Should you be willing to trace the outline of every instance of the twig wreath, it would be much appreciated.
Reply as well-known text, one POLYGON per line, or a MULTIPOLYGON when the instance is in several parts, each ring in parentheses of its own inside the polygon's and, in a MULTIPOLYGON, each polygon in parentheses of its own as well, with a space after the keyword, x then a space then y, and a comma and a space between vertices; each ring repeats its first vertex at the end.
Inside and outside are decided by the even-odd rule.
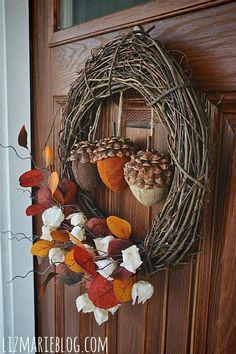
MULTIPOLYGON (((202 210, 208 177, 208 156, 207 121, 204 108, 181 67, 163 47, 161 43, 153 39, 139 27, 97 49, 85 63, 85 68, 79 72, 77 79, 70 88, 60 134, 59 151, 61 166, 61 179, 54 167, 54 151, 47 143, 43 152, 46 168, 39 168, 34 163, 34 169, 26 172, 20 177, 20 186, 25 187, 37 187, 34 203, 27 208, 26 214, 31 216, 42 214, 42 236, 35 236, 31 251, 33 255, 40 257, 48 257, 50 265, 46 270, 53 268, 40 287, 40 295, 43 295, 50 280, 55 277, 67 285, 84 285, 87 291, 78 296, 76 303, 78 311, 93 312, 98 324, 106 322, 109 313, 114 314, 124 301, 143 303, 152 296, 154 289, 149 280, 152 274, 170 265, 176 265, 185 261, 196 249, 201 232, 202 210), (119 135, 123 92, 130 89, 135 90, 142 95, 151 111, 151 125, 153 129, 155 113, 167 132, 169 156, 166 156, 151 148, 151 140, 146 151, 139 151, 135 143, 128 139, 119 135), (168 194, 163 208, 155 217, 144 241, 137 241, 132 236, 132 223, 112 215, 107 217, 100 211, 92 197, 91 191, 102 181, 111 190, 120 192, 129 185, 134 196, 143 204, 148 206, 156 204, 168 190, 168 194), (95 137, 102 104, 111 96, 120 92, 118 124, 112 136, 96 141, 95 137)), ((23 125, 18 138, 19 145, 27 148, 27 133, 23 125)))
MULTIPOLYGON (((165 204, 160 213, 156 215, 143 243, 140 247, 145 258, 145 272, 152 274, 170 264, 176 265, 192 252, 193 248, 200 236, 202 208, 205 194, 208 172, 208 139, 206 114, 203 106, 186 76, 178 64, 163 47, 159 41, 153 39, 146 33, 139 29, 117 38, 96 50, 85 64, 84 69, 80 71, 76 80, 71 86, 64 115, 64 119, 59 148, 63 174, 73 179, 68 158, 76 143, 88 139, 89 129, 97 118, 95 112, 103 100, 118 92, 133 88, 140 93, 145 99, 147 106, 152 107, 158 116, 168 134, 168 147, 171 158, 175 166, 172 184, 165 204)), ((80 197, 81 208, 90 215, 102 216, 90 194, 83 191, 80 197)))

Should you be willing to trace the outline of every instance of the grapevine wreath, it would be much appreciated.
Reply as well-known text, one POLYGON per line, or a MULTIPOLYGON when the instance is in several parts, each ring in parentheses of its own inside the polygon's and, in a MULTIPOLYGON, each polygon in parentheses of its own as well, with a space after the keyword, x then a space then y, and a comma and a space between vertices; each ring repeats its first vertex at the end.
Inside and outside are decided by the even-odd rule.
MULTIPOLYGON (((158 270, 184 262, 195 251, 201 231, 202 207, 207 188, 208 170, 208 153, 207 120, 203 104, 191 85, 186 73, 160 42, 151 38, 148 33, 138 27, 129 33, 116 38, 96 50, 87 61, 69 91, 59 139, 59 154, 61 165, 61 180, 53 167, 53 152, 50 146, 46 145, 44 155, 48 174, 37 168, 24 174, 19 178, 22 187, 37 186, 37 203, 29 207, 26 212, 29 216, 41 213, 43 222, 42 235, 32 246, 32 254, 48 258, 51 265, 56 265, 56 271, 50 273, 39 290, 43 293, 49 280, 55 276, 68 285, 80 283, 86 286, 86 292, 77 298, 77 309, 86 312, 94 312, 96 322, 100 324, 107 320, 109 312, 114 313, 123 301, 144 302, 151 297, 154 289, 147 279, 158 270), (120 119, 111 136, 96 141, 96 130, 102 106, 108 98, 115 94, 120 94, 119 119, 123 92, 131 89, 141 94, 152 113, 152 118, 157 116, 167 132, 168 157, 148 146, 146 151, 140 151, 135 142, 119 135, 120 119), (90 191, 98 187, 101 181, 114 192, 120 192, 129 185, 135 197, 146 206, 158 203, 168 191, 164 205, 153 221, 150 229, 143 242, 132 239, 132 223, 115 216, 107 216, 97 207, 90 191)), ((24 147, 26 131, 22 129, 19 136, 19 143, 24 147)))

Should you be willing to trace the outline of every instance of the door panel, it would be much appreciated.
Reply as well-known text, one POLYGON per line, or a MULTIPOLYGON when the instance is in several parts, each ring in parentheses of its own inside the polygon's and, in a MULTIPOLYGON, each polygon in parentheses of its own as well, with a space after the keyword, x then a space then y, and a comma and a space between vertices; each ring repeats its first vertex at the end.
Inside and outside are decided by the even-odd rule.
MULTIPOLYGON (((109 354, 191 354, 233 354, 235 349, 235 327, 236 323, 235 304, 235 254, 234 237, 236 229, 235 220, 235 169, 236 71, 235 61, 236 53, 236 3, 204 2, 167 2, 157 1, 152 13, 152 22, 147 24, 147 28, 155 25, 152 36, 161 40, 167 48, 172 50, 176 58, 180 58, 179 50, 185 53, 192 71, 192 78, 195 85, 206 93, 210 126, 209 133, 212 138, 211 159, 210 193, 207 198, 204 213, 204 230, 200 254, 187 264, 161 271, 152 279, 155 289, 155 294, 151 300, 143 306, 124 305, 117 315, 110 317, 110 322, 98 327, 91 315, 77 314, 75 304, 75 300, 79 293, 78 287, 65 287, 58 283, 49 285, 45 297, 37 301, 37 335, 42 336, 79 336, 82 344, 87 336, 108 337, 109 354), (167 5, 169 15, 165 12, 165 18, 160 20, 160 13, 167 5), (185 14, 177 15, 185 7, 185 14), (199 5, 204 3, 204 9, 199 10, 199 5)), ((38 164, 42 161, 41 153, 54 116, 57 115, 51 142, 56 147, 60 126, 60 122, 69 86, 76 77, 77 70, 82 67, 93 49, 122 33, 127 32, 126 23, 120 24, 120 29, 110 33, 102 33, 102 21, 96 35, 91 32, 86 34, 91 37, 82 40, 77 27, 68 30, 52 33, 52 24, 51 1, 36 1, 32 1, 32 38, 33 50, 32 54, 33 84, 33 135, 35 156, 38 164), (47 19, 48 27, 44 23, 47 19)), ((130 220, 138 237, 143 238, 156 212, 156 208, 145 208, 134 199, 128 190, 118 196, 101 186, 95 193, 96 199, 108 213, 113 213, 130 220)), ((145 105, 142 98, 133 94, 125 95, 122 120, 123 134, 145 146, 150 118, 150 112, 145 105)), ((112 97, 103 108, 97 138, 111 135, 111 123, 117 112, 117 97, 112 97)), ((166 136, 160 123, 155 126, 155 146, 162 151, 166 151, 166 136)), ((40 231, 40 220, 35 219, 35 233, 40 231)), ((132 9, 133 22, 140 15, 132 9)), ((36 268, 42 270, 47 264, 40 265, 36 264, 36 268)), ((41 280, 36 276, 37 288, 41 280)), ((103 29, 108 31, 109 26, 103 29)))

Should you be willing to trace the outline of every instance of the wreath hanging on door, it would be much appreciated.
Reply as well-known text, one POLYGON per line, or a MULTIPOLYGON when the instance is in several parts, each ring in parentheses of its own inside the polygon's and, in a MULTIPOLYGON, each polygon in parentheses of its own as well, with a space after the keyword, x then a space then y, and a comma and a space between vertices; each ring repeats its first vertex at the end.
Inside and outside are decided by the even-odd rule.
MULTIPOLYGON (((153 287, 147 280, 156 272, 169 266, 182 263, 195 251, 201 232, 202 209, 205 195, 208 176, 208 139, 207 120, 203 105, 190 83, 185 72, 159 41, 155 40, 139 27, 127 34, 116 38, 95 51, 87 61, 69 91, 60 134, 59 150, 62 178, 53 170, 53 150, 46 144, 44 155, 49 175, 45 177, 40 169, 35 169, 26 173, 19 178, 22 187, 40 186, 37 192, 38 202, 27 209, 28 216, 42 213, 43 224, 42 235, 38 241, 33 244, 32 253, 38 256, 48 256, 51 265, 55 265, 60 274, 52 272, 41 286, 41 293, 43 293, 49 280, 55 275, 67 284, 84 283, 87 291, 77 299, 77 309, 86 312, 93 312, 99 325, 108 319, 108 312, 114 313, 122 302, 133 300, 143 303, 152 296, 153 287), (140 151, 134 142, 125 137, 120 136, 120 123, 122 107, 123 93, 131 89, 141 94, 151 111, 151 136, 156 115, 168 134, 168 157, 153 149, 151 137, 146 151, 140 151), (120 192, 129 185, 130 189, 139 202, 147 206, 155 204, 166 197, 163 208, 155 217, 143 242, 135 240, 132 236, 132 220, 127 221, 115 216, 105 216, 97 206, 91 190, 99 187, 101 180, 106 186, 115 192, 120 192), (120 93, 118 123, 114 127, 113 135, 96 142, 96 129, 100 115, 101 107, 107 98, 120 93)), ((25 146, 26 133, 23 127, 19 137, 19 144, 25 146)))

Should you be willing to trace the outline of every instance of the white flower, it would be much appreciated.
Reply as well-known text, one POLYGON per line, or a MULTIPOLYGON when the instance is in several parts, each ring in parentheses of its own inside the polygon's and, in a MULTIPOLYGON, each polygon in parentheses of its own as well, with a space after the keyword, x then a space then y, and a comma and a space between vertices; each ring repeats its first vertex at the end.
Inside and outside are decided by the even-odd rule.
POLYGON ((110 276, 117 267, 117 265, 115 261, 113 259, 109 258, 107 259, 106 259, 95 262, 99 269, 96 271, 101 275, 108 280, 113 280, 112 276, 111 278, 110 276))
POLYGON ((122 304, 119 304, 113 307, 108 309, 109 313, 110 312, 113 316, 117 310, 118 310, 121 305, 122 304))
POLYGON ((78 312, 83 311, 83 313, 87 313, 92 312, 95 310, 95 306, 89 298, 87 293, 84 294, 79 296, 76 300, 76 304, 78 312))
POLYGON ((42 234, 40 238, 43 240, 52 241, 53 239, 51 235, 51 229, 48 227, 44 225, 42 227, 42 234))
POLYGON ((49 263, 52 265, 53 264, 60 263, 64 262, 65 258, 65 252, 60 249, 61 248, 51 248, 48 255, 49 259, 49 263))
POLYGON ((122 261, 121 265, 129 271, 133 273, 136 273, 136 269, 143 263, 141 260, 138 247, 135 245, 132 246, 127 248, 128 249, 122 250, 123 263, 122 261))
POLYGON ((108 320, 108 310, 103 309, 96 307, 94 311, 94 316, 96 321, 98 325, 100 325, 108 320))
POLYGON ((55 206, 54 206, 45 210, 42 215, 43 224, 49 228, 54 229, 55 229, 59 228, 65 217, 62 211, 59 207, 55 206))
POLYGON ((109 242, 115 237, 111 236, 107 236, 102 238, 102 237, 94 239, 94 242, 98 253, 103 256, 107 254, 108 252, 109 242))
POLYGON ((154 287, 149 282, 145 281, 140 281, 136 283, 135 283, 132 288, 132 293, 131 291, 133 301, 132 304, 134 305, 137 299, 139 305, 142 301, 142 305, 143 304, 149 299, 151 298, 154 292, 154 287))
POLYGON ((69 219, 72 226, 83 225, 85 224, 87 220, 85 215, 81 212, 79 213, 74 213, 68 216, 67 219, 68 221, 69 219))
POLYGON ((94 312, 94 316, 96 321, 98 325, 100 325, 106 321, 108 320, 108 310, 102 309, 95 306, 89 298, 87 293, 84 294, 79 296, 76 301, 76 304, 78 312, 79 312, 82 310, 83 313, 87 313, 94 312))
POLYGON ((86 239, 85 232, 83 228, 79 226, 75 226, 75 228, 74 226, 71 232, 71 235, 78 239, 78 240, 83 241, 86 239))

